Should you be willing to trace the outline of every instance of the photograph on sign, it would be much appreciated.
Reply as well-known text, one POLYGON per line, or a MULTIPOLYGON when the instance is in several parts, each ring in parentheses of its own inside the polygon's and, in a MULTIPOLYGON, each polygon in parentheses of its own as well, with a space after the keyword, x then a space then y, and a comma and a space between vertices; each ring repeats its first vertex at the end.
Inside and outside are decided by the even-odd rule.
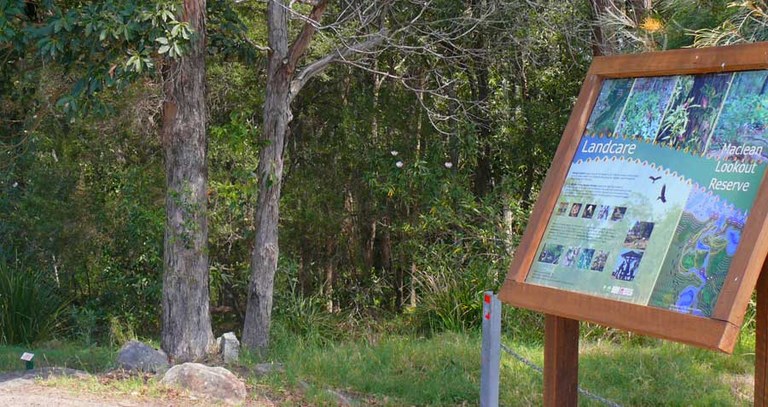
POLYGON ((524 283, 542 286, 698 316, 711 317, 768 165, 768 70, 608 79, 603 81, 542 238, 524 283))

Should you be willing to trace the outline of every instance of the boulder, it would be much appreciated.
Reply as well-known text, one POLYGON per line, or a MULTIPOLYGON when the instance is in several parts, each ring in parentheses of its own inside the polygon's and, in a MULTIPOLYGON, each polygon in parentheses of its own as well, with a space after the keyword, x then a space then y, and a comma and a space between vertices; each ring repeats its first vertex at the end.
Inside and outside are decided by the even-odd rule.
POLYGON ((233 363, 237 362, 239 358, 239 354, 240 344, 236 336, 233 332, 227 332, 217 339, 217 343, 221 354, 223 358, 223 362, 226 364, 233 363))
POLYGON ((232 373, 223 367, 211 367, 197 363, 184 363, 173 367, 167 371, 161 381, 165 384, 182 388, 187 390, 195 396, 208 398, 231 405, 241 404, 245 402, 246 394, 245 384, 232 373))
POLYGON ((158 350, 148 345, 138 341, 129 341, 120 349, 117 360, 117 365, 125 370, 158 373, 167 370, 169 366, 168 357, 162 350, 158 350))

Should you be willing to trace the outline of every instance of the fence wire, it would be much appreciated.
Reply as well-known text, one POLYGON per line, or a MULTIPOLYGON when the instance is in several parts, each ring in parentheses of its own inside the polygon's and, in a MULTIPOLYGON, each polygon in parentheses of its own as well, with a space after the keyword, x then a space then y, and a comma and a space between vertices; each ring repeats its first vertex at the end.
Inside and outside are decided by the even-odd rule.
MULTIPOLYGON (((523 364, 543 375, 543 369, 529 360, 514 351, 502 343, 500 345, 502 350, 523 364)), ((588 398, 604 404, 611 407, 623 407, 617 403, 612 401, 590 392, 578 386, 578 392, 582 395, 588 398)))

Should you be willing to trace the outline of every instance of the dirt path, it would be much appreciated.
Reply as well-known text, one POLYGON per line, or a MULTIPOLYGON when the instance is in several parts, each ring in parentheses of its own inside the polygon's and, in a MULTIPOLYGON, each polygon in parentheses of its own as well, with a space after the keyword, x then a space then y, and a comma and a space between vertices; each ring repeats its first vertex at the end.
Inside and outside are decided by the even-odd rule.
MULTIPOLYGON (((169 395, 158 397, 143 396, 137 393, 129 395, 107 390, 106 385, 103 392, 96 388, 92 391, 79 391, 54 386, 47 382, 46 378, 61 376, 80 377, 86 380, 93 377, 84 372, 62 368, 44 368, 28 372, 15 372, 0 374, 0 406, 21 407, 33 406, 38 407, 150 407, 171 406, 188 407, 217 405, 209 400, 202 400, 180 392, 173 392, 169 395)), ((257 400, 249 399, 245 406, 275 406, 267 398, 257 400)))
POLYGON ((48 407, 52 406, 73 407, 77 406, 92 407, 122 406, 122 407, 154 405, 151 400, 132 399, 123 397, 118 400, 111 400, 107 395, 79 394, 66 390, 44 385, 39 380, 53 376, 88 376, 85 372, 68 369, 39 369, 31 372, 13 372, 0 375, 0 406, 33 406, 48 407))
POLYGON ((18 379, 10 383, 0 383, 0 405, 7 406, 31 406, 48 407, 52 406, 69 407, 122 407, 166 405, 168 404, 156 404, 149 400, 115 400, 111 400, 107 397, 102 397, 86 394, 77 394, 64 390, 36 384, 34 380, 26 379, 18 379))

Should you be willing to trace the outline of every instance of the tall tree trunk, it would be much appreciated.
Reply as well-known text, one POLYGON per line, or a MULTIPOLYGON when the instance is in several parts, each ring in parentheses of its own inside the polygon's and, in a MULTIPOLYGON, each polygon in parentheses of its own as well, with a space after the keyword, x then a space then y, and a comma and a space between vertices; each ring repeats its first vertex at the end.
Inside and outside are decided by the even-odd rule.
POLYGON ((292 12, 284 0, 268 0, 267 25, 269 49, 269 58, 267 74, 266 96, 264 104, 264 127, 263 136, 265 144, 260 153, 260 159, 257 171, 259 179, 259 195, 254 218, 256 233, 251 259, 251 276, 249 285, 248 302, 243 332, 243 345, 257 351, 264 351, 268 347, 274 280, 278 258, 278 237, 279 203, 283 173, 283 155, 286 133, 292 117, 290 103, 309 79, 326 69, 332 62, 348 57, 352 51, 364 51, 378 44, 384 39, 380 36, 370 39, 360 44, 338 50, 310 64, 297 74, 296 69, 299 61, 307 51, 330 0, 316 0, 302 30, 289 48, 288 41, 288 14, 292 12))
POLYGON ((206 44, 205 21, 205 0, 184 0, 182 20, 189 22, 196 35, 190 45, 189 52, 179 60, 171 60, 165 70, 164 86, 165 94, 163 132, 167 180, 164 255, 162 334, 162 347, 176 362, 200 359, 214 346, 209 309, 209 270, 207 248, 208 227, 207 222, 207 153, 205 91, 205 54, 206 44))
MULTIPOLYGON (((473 192, 477 198, 481 198, 490 192, 493 186, 493 170, 491 164, 491 124, 488 109, 488 100, 490 95, 489 70, 489 61, 482 55, 478 55, 473 65, 469 80, 474 104, 472 111, 472 119, 477 137, 478 149, 475 155, 476 161, 476 166, 473 176, 473 192)), ((484 53, 488 46, 488 38, 481 28, 474 33, 475 37, 474 52, 484 53)), ((477 18, 481 18, 482 13, 488 6, 486 0, 472 0, 466 5, 470 6, 470 12, 477 18)))
POLYGON ((392 304, 393 310, 397 310, 398 303, 396 277, 393 273, 392 251, 391 230, 391 223, 389 215, 385 215, 382 219, 382 227, 380 245, 380 256, 382 275, 390 281, 393 289, 392 304))
MULTIPOLYGON (((525 125, 524 131, 525 139, 531 143, 535 143, 536 132, 533 126, 532 119, 529 115, 531 105, 533 105, 529 83, 527 79, 526 63, 522 63, 518 77, 521 94, 521 111, 523 112, 525 125)), ((534 194, 537 181, 537 158, 532 150, 530 153, 525 155, 525 172, 524 170, 522 193, 520 199, 520 207, 522 211, 527 212, 533 203, 532 198, 534 194)))
POLYGON ((243 343, 246 347, 260 351, 265 351, 269 343, 274 277, 277 267, 279 250, 278 241, 279 205, 283 172, 283 152, 286 132, 292 117, 290 105, 290 85, 293 73, 284 61, 288 61, 288 18, 285 6, 274 0, 269 2, 268 9, 269 40, 270 50, 267 76, 266 95, 263 114, 264 129, 263 136, 265 143, 260 152, 257 172, 259 179, 259 193, 255 215, 255 224, 256 234, 251 256, 251 274, 248 295, 248 302, 243 332, 243 343))
POLYGON ((379 66, 378 57, 374 61, 372 77, 373 81, 372 108, 371 137, 371 145, 375 145, 378 141, 379 129, 379 120, 378 116, 380 93, 381 88, 385 78, 385 76, 378 73, 379 66))
POLYGON ((600 19, 613 4, 613 0, 590 0, 590 3, 592 11, 593 42, 592 44, 593 56, 597 56, 610 55, 614 53, 612 45, 610 44, 600 23, 600 19))
MULTIPOLYGON (((453 128, 448 137, 448 147, 450 154, 450 158, 452 165, 452 172, 457 173, 459 168, 460 160, 459 126, 457 120, 456 120, 453 128)), ((448 86, 447 91, 449 99, 448 105, 449 107, 449 117, 456 117, 458 110, 458 106, 456 94, 455 83, 451 82, 448 86)))
POLYGON ((477 71, 475 76, 477 91, 476 99, 477 105, 475 122, 478 141, 480 144, 477 154, 477 166, 474 175, 474 192, 477 197, 482 197, 491 191, 493 181, 493 177, 491 165, 491 140, 490 121, 486 110, 488 106, 489 88, 489 74, 486 62, 483 60, 478 62, 477 71))
POLYGON ((331 253, 327 263, 325 270, 325 283, 324 285, 325 289, 323 294, 327 298, 326 303, 326 309, 328 313, 334 313, 334 302, 333 298, 334 294, 335 267, 334 260, 331 253))
POLYGON ((410 277, 411 275, 410 282, 410 296, 409 294, 410 306, 411 308, 415 308, 417 305, 416 278, 417 270, 417 266, 415 262, 411 262, 410 277))

